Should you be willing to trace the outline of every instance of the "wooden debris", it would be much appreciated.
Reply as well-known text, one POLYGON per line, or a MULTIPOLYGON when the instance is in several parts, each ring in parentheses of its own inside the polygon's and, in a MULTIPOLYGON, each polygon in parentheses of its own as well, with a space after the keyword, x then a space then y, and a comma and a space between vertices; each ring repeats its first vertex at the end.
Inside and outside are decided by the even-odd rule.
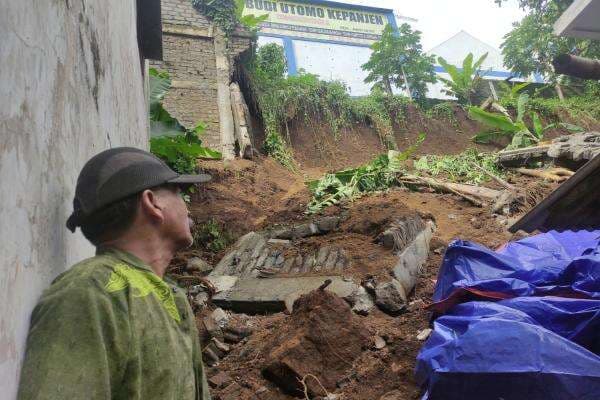
POLYGON ((562 182, 566 180, 574 174, 574 172, 565 168, 552 168, 544 170, 540 169, 517 168, 514 170, 524 175, 536 177, 556 182, 562 182))
POLYGON ((515 187, 503 179, 493 174, 487 170, 474 163, 471 163, 475 168, 481 171, 487 175, 492 179, 507 189, 513 191, 515 190, 515 187))

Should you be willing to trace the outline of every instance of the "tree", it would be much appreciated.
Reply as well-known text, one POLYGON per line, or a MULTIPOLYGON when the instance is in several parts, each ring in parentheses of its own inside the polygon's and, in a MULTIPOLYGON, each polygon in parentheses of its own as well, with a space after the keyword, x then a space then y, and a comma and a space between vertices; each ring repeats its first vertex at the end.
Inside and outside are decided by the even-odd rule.
MULTIPOLYGON (((585 57, 600 58, 600 42, 571 38, 559 37, 553 34, 553 25, 563 12, 569 7, 573 0, 519 0, 519 6, 528 12, 522 21, 513 24, 514 29, 505 36, 501 47, 504 58, 505 65, 515 73, 525 76, 532 74, 541 74, 551 79, 557 79, 550 62, 558 55, 564 53, 573 53, 585 57)), ((500 5, 506 0, 494 0, 500 5)))
POLYGON ((373 51, 368 62, 363 65, 361 69, 370 72, 364 83, 374 83, 384 89, 388 94, 392 96, 392 84, 401 89, 409 89, 412 97, 419 102, 425 98, 427 91, 426 83, 436 83, 434 68, 435 57, 424 54, 421 43, 421 32, 412 30, 408 24, 401 24, 398 34, 389 24, 385 27, 381 39, 370 46, 373 51))
POLYGON ((439 56, 438 61, 450 76, 451 80, 443 78, 439 79, 448 87, 445 91, 446 94, 456 97, 460 104, 471 105, 473 96, 481 81, 480 69, 488 54, 486 53, 480 57, 477 61, 473 62, 473 54, 469 53, 463 61, 462 69, 460 70, 455 66, 450 64, 443 58, 439 56))

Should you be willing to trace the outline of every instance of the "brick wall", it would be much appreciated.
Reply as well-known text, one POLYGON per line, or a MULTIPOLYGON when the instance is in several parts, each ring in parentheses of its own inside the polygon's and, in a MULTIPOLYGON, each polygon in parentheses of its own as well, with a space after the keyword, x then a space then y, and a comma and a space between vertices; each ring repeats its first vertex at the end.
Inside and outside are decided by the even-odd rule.
MULTIPOLYGON (((203 122, 207 127, 203 139, 205 145, 221 151, 221 136, 217 103, 217 91, 216 64, 212 24, 192 6, 191 0, 162 0, 163 36, 163 62, 151 64, 156 67, 167 70, 170 74, 173 82, 173 86, 165 98, 164 107, 183 124, 187 127, 192 128, 199 122, 203 122)), ((229 46, 232 64, 235 56, 249 48, 250 44, 250 38, 246 36, 233 36, 229 42, 229 46)))
POLYGON ((210 26, 210 22, 196 10, 192 4, 191 0, 162 0, 161 3, 162 17, 163 23, 190 26, 197 28, 207 28, 210 26))

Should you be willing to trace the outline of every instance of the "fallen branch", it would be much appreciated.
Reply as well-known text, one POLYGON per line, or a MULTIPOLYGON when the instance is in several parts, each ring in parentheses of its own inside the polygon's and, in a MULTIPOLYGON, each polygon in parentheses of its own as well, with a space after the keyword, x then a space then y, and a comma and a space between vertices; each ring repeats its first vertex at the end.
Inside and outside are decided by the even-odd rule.
POLYGON ((471 185, 466 185, 447 183, 430 178, 407 175, 399 179, 401 182, 407 184, 414 184, 422 186, 429 186, 436 190, 457 195, 463 198, 478 207, 483 207, 484 203, 473 196, 484 197, 481 193, 477 194, 478 190, 471 188, 467 188, 471 185))
POLYGON ((472 167, 473 166, 487 175, 492 179, 507 189, 513 191, 515 191, 515 187, 509 183, 505 180, 493 174, 489 171, 474 163, 471 163, 472 167))
POLYGON ((524 175, 540 178, 556 182, 562 182, 566 180, 575 173, 565 168, 553 168, 545 170, 532 169, 522 168, 517 168, 514 170, 524 175))

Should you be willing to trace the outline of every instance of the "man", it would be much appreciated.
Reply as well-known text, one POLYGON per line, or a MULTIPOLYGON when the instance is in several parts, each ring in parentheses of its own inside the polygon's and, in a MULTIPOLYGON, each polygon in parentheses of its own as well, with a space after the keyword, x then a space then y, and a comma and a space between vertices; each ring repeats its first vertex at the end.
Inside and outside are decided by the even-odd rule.
POLYGON ((44 294, 33 312, 18 396, 20 400, 39 399, 53 399, 202 400, 209 399, 195 319, 184 292, 163 276, 175 252, 191 245, 193 241, 187 207, 181 196, 181 187, 210 180, 208 175, 180 176, 150 153, 135 148, 115 148, 100 153, 87 162, 78 177, 73 212, 66 225, 72 231, 79 227, 84 235, 97 249, 96 256, 79 263, 58 277, 44 294))

